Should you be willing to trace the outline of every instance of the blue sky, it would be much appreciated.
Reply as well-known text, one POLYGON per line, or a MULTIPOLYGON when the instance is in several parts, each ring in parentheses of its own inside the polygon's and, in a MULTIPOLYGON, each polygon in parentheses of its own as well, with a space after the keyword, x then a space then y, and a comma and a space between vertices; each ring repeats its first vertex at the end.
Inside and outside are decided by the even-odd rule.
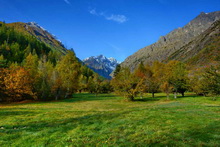
POLYGON ((0 21, 5 21, 6 23, 15 22, 36 22, 53 34, 57 36, 58 39, 62 41, 67 48, 73 48, 80 59, 83 59, 90 56, 94 56, 102 54, 108 57, 113 57, 121 61, 141 48, 151 44, 157 41, 159 37, 165 35, 174 29, 183 26, 202 12, 206 12, 206 13, 220 10, 220 0, 0 0, 0 21))

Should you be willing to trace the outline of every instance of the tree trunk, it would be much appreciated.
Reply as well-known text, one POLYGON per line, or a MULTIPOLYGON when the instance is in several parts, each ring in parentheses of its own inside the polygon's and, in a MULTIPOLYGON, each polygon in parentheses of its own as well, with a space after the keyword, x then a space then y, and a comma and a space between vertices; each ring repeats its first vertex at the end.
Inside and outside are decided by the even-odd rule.
POLYGON ((140 98, 143 99, 143 92, 140 93, 140 98))
POLYGON ((177 92, 174 92, 174 97, 176 100, 177 96, 177 92))
POLYGON ((184 93, 184 92, 181 93, 182 95, 183 98, 185 96, 184 93))
POLYGON ((128 100, 130 101, 134 101, 134 96, 128 96, 128 100))
POLYGON ((56 100, 58 100, 60 91, 60 88, 57 88, 56 93, 55 101, 56 100))
POLYGON ((69 93, 70 89, 68 86, 67 91, 65 95, 65 98, 68 98, 69 97, 69 93))
POLYGON ((156 97, 154 96, 154 92, 152 92, 152 98, 156 97))
POLYGON ((217 100, 216 99, 215 95, 213 98, 213 101, 217 100))
POLYGON ((167 99, 168 101, 169 99, 169 93, 166 93, 167 99))

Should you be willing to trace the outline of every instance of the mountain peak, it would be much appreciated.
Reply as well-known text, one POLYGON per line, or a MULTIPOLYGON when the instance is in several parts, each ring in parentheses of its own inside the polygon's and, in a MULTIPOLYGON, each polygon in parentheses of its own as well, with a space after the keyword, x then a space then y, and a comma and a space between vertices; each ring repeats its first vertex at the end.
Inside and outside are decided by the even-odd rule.
POLYGON ((45 29, 38 24, 39 23, 33 22, 30 22, 26 23, 26 24, 31 27, 34 27, 44 30, 42 31, 46 31, 46 29, 45 29))
POLYGON ((88 67, 100 75, 108 79, 112 79, 111 78, 110 74, 114 71, 117 65, 121 63, 120 62, 116 60, 116 59, 112 57, 108 58, 103 55, 99 55, 97 56, 92 56, 85 59, 83 61, 88 67))

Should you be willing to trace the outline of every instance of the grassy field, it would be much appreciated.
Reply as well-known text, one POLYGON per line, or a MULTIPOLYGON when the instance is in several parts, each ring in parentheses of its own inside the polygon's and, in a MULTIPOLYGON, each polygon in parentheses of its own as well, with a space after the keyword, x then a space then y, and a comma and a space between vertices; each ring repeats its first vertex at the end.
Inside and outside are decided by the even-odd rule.
POLYGON ((60 101, 48 102, 20 103, 10 104, 4 104, 0 105, 0 146, 16 146, 20 147, 25 146, 29 147, 32 146, 126 146, 185 146, 220 146, 220 98, 212 102, 212 98, 198 97, 188 94, 183 98, 179 97, 179 99, 167 101, 163 94, 156 94, 156 98, 150 98, 150 94, 142 100, 138 100, 134 102, 127 102, 122 98, 111 95, 102 94, 97 97, 91 94, 75 94, 74 98, 60 101))

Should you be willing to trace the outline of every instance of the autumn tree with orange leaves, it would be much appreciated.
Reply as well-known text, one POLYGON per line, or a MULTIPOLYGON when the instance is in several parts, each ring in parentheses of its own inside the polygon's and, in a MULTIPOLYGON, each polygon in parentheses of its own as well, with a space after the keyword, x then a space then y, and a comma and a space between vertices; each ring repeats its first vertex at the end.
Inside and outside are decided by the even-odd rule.
POLYGON ((17 66, 15 65, 11 65, 9 69, 5 69, 5 72, 6 74, 4 78, 4 82, 6 93, 10 98, 10 101, 17 101, 22 100, 29 97, 35 97, 35 95, 32 91, 32 81, 30 77, 28 72, 22 67, 17 66))

